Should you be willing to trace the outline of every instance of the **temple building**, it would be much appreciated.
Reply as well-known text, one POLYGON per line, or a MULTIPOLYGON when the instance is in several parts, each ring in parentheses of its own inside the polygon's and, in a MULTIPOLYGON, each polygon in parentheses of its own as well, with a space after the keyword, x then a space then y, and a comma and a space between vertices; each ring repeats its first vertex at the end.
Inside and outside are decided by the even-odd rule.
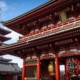
POLYGON ((17 63, 13 63, 9 62, 13 60, 9 59, 6 59, 2 57, 0 57, 0 80, 22 80, 20 79, 21 75, 21 67, 20 69, 17 63))
POLYGON ((6 46, 2 46, 0 49, 0 53, 2 54, 4 53, 8 53, 15 56, 21 57, 23 60, 22 79, 23 80, 60 80, 60 65, 64 65, 65 67, 65 75, 64 80, 79 80, 80 68, 80 0, 49 0, 49 1, 38 7, 17 17, 5 22, 2 22, 3 25, 23 35, 24 36, 20 36, 18 42, 11 45, 6 46))
POLYGON ((0 47, 3 43, 4 42, 11 39, 12 38, 6 37, 4 36, 8 34, 12 32, 7 30, 6 30, 2 28, 0 28, 0 47))

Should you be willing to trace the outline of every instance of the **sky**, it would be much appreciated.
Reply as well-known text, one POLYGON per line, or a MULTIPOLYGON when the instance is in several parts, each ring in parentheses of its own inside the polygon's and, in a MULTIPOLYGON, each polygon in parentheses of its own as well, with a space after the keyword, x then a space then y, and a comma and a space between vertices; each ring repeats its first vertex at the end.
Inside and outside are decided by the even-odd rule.
MULTIPOLYGON (((1 15, 0 20, 2 21, 6 21, 16 17, 20 15, 33 9, 43 4, 48 1, 50 0, 0 0, 0 4, 1 12, 0 10, 1 15)), ((11 31, 11 33, 5 36, 10 37, 11 37, 11 40, 4 42, 7 44, 11 44, 17 42, 18 38, 18 37, 21 35, 11 30, 4 26, 2 26, 0 23, 0 27, 3 27, 3 28, 11 31)), ((9 55, 5 55, 5 56, 2 57, 9 59, 12 59, 12 62, 17 63, 18 63, 19 67, 22 67, 23 62, 22 64, 23 60, 17 57, 9 55)))

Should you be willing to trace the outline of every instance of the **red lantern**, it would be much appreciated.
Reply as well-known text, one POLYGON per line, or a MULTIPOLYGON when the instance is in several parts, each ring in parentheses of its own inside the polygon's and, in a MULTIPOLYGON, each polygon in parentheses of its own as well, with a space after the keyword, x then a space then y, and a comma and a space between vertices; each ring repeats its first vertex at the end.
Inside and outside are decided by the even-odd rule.
POLYGON ((66 63, 66 69, 67 73, 71 75, 75 74, 77 74, 75 75, 80 74, 80 62, 79 58, 71 57, 69 58, 67 58, 66 63))

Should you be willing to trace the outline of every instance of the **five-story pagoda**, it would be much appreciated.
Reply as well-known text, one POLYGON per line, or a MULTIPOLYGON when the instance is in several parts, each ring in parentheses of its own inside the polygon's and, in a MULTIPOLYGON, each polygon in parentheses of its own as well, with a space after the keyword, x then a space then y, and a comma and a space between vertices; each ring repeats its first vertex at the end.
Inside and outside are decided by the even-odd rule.
POLYGON ((5 37, 5 35, 9 34, 11 32, 2 28, 0 28, 0 47, 3 43, 4 42, 10 39, 9 37, 5 37))

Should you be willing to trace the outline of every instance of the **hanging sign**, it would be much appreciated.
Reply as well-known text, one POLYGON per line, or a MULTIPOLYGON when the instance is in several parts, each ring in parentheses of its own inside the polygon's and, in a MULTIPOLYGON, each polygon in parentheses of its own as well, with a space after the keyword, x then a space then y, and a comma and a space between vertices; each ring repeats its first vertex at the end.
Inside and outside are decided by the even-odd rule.
POLYGON ((62 22, 66 22, 67 20, 66 12, 62 11, 61 13, 60 11, 60 17, 62 21, 62 22))
POLYGON ((71 57, 69 58, 67 58, 66 61, 66 70, 68 73, 69 74, 80 74, 80 62, 79 58, 71 57))

